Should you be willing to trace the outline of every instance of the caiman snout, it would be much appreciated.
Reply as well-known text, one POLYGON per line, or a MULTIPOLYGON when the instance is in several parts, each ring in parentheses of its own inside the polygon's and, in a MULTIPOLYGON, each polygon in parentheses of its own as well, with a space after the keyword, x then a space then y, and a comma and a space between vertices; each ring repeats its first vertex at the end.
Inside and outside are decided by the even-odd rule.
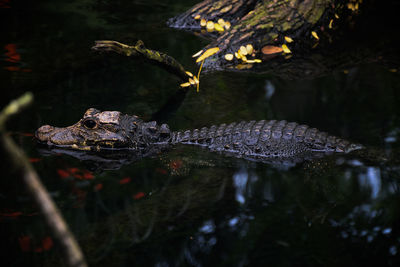
POLYGON ((67 128, 59 128, 48 125, 44 125, 39 128, 35 133, 35 137, 41 142, 46 143, 49 145, 71 145, 75 143, 77 143, 78 139, 72 135, 70 130, 67 128))
POLYGON ((47 142, 52 133, 54 132, 55 128, 55 127, 48 125, 43 125, 35 132, 35 136, 39 141, 43 142, 47 142))

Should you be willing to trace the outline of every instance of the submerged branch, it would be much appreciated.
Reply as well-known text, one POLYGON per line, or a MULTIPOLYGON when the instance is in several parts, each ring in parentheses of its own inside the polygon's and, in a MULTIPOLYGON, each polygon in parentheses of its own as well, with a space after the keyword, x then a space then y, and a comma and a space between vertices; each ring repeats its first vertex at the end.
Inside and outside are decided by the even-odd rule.
POLYGON ((188 81, 188 79, 192 77, 177 60, 170 56, 164 53, 146 48, 144 45, 143 41, 139 40, 134 46, 127 45, 116 41, 106 40, 95 41, 95 44, 92 48, 93 50, 98 51, 115 52, 122 55, 126 56, 130 56, 141 57, 149 61, 153 64, 157 64, 171 73, 177 76, 184 81, 188 81))
POLYGON ((54 235, 62 246, 69 266, 79 267, 83 267, 87 266, 85 259, 78 244, 73 235, 70 231, 61 214, 45 188, 41 182, 38 175, 28 160, 24 153, 4 131, 5 127, 4 125, 7 119, 12 115, 21 111, 21 109, 27 106, 32 102, 33 98, 32 93, 26 93, 21 97, 13 101, 5 108, 0 113, 0 144, 7 153, 11 162, 21 174, 30 195, 39 207, 44 217, 46 222, 53 232, 54 235))

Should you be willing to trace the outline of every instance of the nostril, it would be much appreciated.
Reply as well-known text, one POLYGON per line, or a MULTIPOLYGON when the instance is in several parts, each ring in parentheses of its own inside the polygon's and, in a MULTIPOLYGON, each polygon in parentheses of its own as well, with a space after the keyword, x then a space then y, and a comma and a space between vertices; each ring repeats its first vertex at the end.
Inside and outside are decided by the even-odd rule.
POLYGON ((48 133, 54 130, 54 127, 49 125, 46 125, 42 126, 36 131, 39 132, 43 134, 48 133))
POLYGON ((43 125, 45 126, 41 126, 35 133, 35 137, 38 139, 42 141, 46 141, 50 133, 52 133, 54 131, 55 127, 48 125, 43 125))

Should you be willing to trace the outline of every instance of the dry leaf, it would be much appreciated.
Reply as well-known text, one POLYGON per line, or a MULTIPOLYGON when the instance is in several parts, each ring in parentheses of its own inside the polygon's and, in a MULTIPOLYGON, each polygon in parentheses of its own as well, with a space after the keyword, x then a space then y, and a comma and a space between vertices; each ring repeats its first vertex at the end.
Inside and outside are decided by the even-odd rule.
POLYGON ((293 39, 287 36, 284 37, 284 38, 287 43, 289 43, 293 42, 293 39))
POLYGON ((286 44, 282 44, 282 49, 284 53, 291 53, 291 51, 287 46, 286 44))
POLYGON ((264 46, 262 49, 262 53, 266 55, 274 54, 283 52, 283 49, 281 47, 273 46, 264 46))
POLYGON ((205 51, 196 61, 196 63, 204 60, 212 55, 213 55, 219 51, 220 50, 219 47, 213 47, 215 48, 211 48, 205 51))
POLYGON ((316 32, 314 31, 311 32, 311 33, 314 38, 318 40, 319 40, 319 38, 316 32))

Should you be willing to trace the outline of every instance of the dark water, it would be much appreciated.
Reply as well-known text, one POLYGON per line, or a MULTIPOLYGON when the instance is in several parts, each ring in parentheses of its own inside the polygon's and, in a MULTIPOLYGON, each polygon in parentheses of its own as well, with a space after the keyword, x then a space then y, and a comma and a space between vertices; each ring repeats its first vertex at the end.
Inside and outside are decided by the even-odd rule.
MULTIPOLYGON (((100 55, 89 50, 95 39, 109 39, 133 44, 140 38, 148 47, 166 52, 194 72, 198 69, 191 56, 209 42, 190 33, 166 28, 165 20, 191 7, 197 1, 31 1, 0 0, 0 55, 1 107, 26 91, 33 91, 35 98, 33 106, 10 121, 7 127, 17 143, 24 149, 78 239, 91 266, 371 266, 400 266, 399 166, 394 155, 399 154, 400 110, 400 85, 396 29, 390 22, 397 20, 393 15, 386 25, 367 24, 374 32, 367 35, 365 25, 354 30, 365 37, 360 43, 362 47, 344 41, 338 45, 350 51, 374 51, 365 55, 366 59, 354 65, 354 57, 321 75, 291 79, 275 73, 202 73, 200 92, 179 93, 179 80, 158 67, 115 55, 107 54, 100 55), (156 157, 143 159, 114 170, 94 171, 92 166, 66 155, 42 157, 30 135, 42 124, 65 126, 76 122, 89 106, 104 110, 117 110, 151 119, 156 113, 158 119, 169 124, 172 129, 183 129, 241 120, 282 119, 304 123, 363 144, 392 158, 388 163, 377 159, 366 160, 352 155, 327 157, 288 168, 227 157, 195 148, 180 147, 156 157)), ((0 211, 2 266, 53 266, 62 264, 60 249, 11 167, 3 165, 0 192, 0 211)))

